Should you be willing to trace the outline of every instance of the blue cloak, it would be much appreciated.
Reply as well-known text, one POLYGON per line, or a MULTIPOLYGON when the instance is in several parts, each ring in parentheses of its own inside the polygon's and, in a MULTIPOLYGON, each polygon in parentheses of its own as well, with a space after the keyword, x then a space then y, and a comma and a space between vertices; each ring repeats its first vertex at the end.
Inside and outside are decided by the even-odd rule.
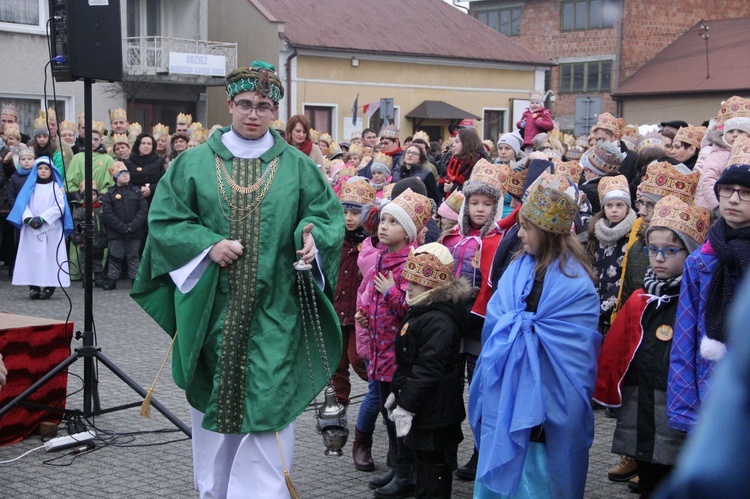
POLYGON ((549 464, 549 483, 554 498, 583 498, 588 466, 588 456, 594 433, 594 420, 590 400, 594 390, 601 336, 598 332, 599 299, 593 284, 581 264, 569 259, 564 275, 557 259, 547 268, 537 312, 526 312, 526 299, 533 286, 535 258, 525 253, 508 267, 488 305, 482 336, 483 347, 476 366, 469 394, 469 417, 479 454, 476 479, 485 488, 500 494, 512 495, 516 493, 523 471, 531 428, 543 423, 546 435, 546 450, 549 464))

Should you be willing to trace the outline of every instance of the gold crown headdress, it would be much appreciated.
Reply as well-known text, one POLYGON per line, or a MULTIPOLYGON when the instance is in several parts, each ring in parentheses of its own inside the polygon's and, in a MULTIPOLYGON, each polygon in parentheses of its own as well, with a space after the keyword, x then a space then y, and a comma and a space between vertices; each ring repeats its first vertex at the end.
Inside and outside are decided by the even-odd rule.
POLYGON ((341 189, 339 194, 339 198, 342 204, 347 203, 356 205, 361 207, 375 205, 376 201, 376 190, 368 181, 361 179, 350 182, 346 182, 341 185, 341 189))
POLYGON ((121 143, 129 146, 130 145, 126 134, 115 133, 112 138, 112 144, 113 146, 121 143))
POLYGON ((191 125, 193 121, 192 115, 188 114, 180 113, 177 115, 176 122, 178 124, 182 124, 191 125))
POLYGON ((430 139, 429 135, 425 132, 421 130, 419 130, 413 135, 412 140, 421 140, 425 142, 425 143, 429 145, 430 143, 430 139))
MULTIPOLYGON (((649 230, 657 227, 662 228, 666 228, 674 231, 680 236, 684 235, 690 238, 695 243, 691 246, 695 248, 704 242, 710 225, 710 213, 708 209, 685 203, 676 196, 668 195, 657 202, 649 226, 649 230)), ((692 250, 688 248, 689 253, 692 250)))
POLYGON ((376 162, 381 163, 387 166, 389 170, 392 168, 392 157, 380 152, 377 152, 373 158, 373 162, 376 162))
POLYGON ((600 128, 611 132, 617 136, 620 136, 624 127, 624 121, 620 118, 616 118, 611 114, 607 112, 600 114, 598 118, 597 122, 592 128, 592 130, 600 128))
POLYGON ((696 148, 700 149, 703 138, 707 132, 707 128, 702 126, 689 126, 680 128, 672 141, 679 141, 696 147, 696 148))
POLYGON ((700 172, 696 171, 686 174, 679 171, 676 167, 667 161, 653 163, 648 166, 643 180, 639 186, 639 189, 642 194, 650 194, 661 197, 665 197, 671 194, 677 196, 679 199, 688 204, 694 204, 694 199, 700 177, 700 172))
POLYGON ((160 123, 157 124, 152 127, 152 135, 155 136, 159 135, 167 137, 169 136, 169 127, 160 123))
POLYGON ((521 209, 521 214, 532 224, 544 231, 556 234, 569 234, 578 209, 579 199, 579 194, 575 185, 570 183, 564 175, 544 172, 528 189, 527 198, 521 209))
POLYGON ((399 139, 399 129, 394 125, 388 125, 381 130, 380 137, 382 138, 386 138, 399 139))
POLYGON ((427 287, 431 289, 446 285, 452 281, 452 277, 455 266, 455 262, 450 252, 446 247, 439 243, 434 242, 421 246, 415 250, 414 248, 411 249, 404 266, 402 273, 402 277, 408 281, 416 283, 427 287))
POLYGON ((122 120, 127 121, 127 114, 125 110, 121 108, 118 108, 113 110, 109 109, 110 122, 112 122, 116 120, 122 120))

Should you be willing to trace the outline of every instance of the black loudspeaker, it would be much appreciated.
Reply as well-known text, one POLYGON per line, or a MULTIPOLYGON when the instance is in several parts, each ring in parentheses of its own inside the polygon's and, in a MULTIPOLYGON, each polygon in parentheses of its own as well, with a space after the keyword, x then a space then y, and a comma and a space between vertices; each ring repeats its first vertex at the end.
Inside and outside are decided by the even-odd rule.
POLYGON ((72 81, 85 78, 110 81, 122 81, 123 70, 120 4, 119 0, 49 0, 50 23, 49 32, 51 53, 50 57, 53 77, 58 81, 72 81))

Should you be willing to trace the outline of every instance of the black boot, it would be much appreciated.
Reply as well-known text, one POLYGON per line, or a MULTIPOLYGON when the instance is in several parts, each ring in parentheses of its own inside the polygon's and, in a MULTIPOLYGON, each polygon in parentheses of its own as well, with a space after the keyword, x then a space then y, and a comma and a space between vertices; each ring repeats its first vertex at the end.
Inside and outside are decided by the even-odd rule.
POLYGON ((107 279, 102 287, 103 290, 112 290, 116 289, 117 283, 118 282, 114 279, 107 279))
POLYGON ((369 489, 378 489, 388 484, 395 477, 396 473, 395 468, 389 468, 388 471, 369 480, 368 485, 369 489))
POLYGON ((417 499, 450 499, 452 491, 452 472, 450 464, 424 464, 418 469, 416 495, 417 499), (424 473, 423 480, 419 475, 420 471, 424 473))
POLYGON ((413 497, 415 493, 415 486, 414 484, 409 476, 401 477, 397 473, 388 484, 375 490, 375 497, 383 499, 397 499, 409 497, 413 497))
POLYGON ((106 281, 101 272, 99 272, 94 274, 94 283, 95 287, 102 288, 103 288, 106 281))
POLYGON ((474 481, 476 476, 478 457, 478 450, 474 447, 474 451, 469 461, 462 467, 456 470, 456 475, 459 479, 467 481, 474 481))
POLYGON ((41 291, 40 287, 36 286, 29 286, 29 298, 33 300, 40 299, 41 295, 41 291))
POLYGON ((49 299, 54 293, 56 288, 52 287, 45 287, 41 292, 41 294, 40 299, 45 300, 49 299))
POLYGON ((352 447, 352 455, 355 467, 358 471, 374 471, 374 464, 371 451, 373 432, 365 432, 358 430, 355 426, 355 435, 352 447))

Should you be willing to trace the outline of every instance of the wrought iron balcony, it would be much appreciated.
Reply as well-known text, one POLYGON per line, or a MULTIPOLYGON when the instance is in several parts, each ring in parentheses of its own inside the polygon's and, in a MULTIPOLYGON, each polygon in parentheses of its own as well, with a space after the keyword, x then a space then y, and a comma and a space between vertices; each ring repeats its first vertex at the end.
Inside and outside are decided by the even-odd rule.
POLYGON ((237 55, 237 43, 231 43, 200 40, 151 36, 149 37, 129 37, 125 39, 125 56, 124 67, 126 75, 136 77, 153 76, 155 80, 179 82, 185 82, 188 78, 190 83, 211 85, 224 84, 223 77, 236 67, 237 55), (216 56, 224 56, 226 66, 224 75, 202 75, 170 74, 170 52, 177 53, 216 56))

